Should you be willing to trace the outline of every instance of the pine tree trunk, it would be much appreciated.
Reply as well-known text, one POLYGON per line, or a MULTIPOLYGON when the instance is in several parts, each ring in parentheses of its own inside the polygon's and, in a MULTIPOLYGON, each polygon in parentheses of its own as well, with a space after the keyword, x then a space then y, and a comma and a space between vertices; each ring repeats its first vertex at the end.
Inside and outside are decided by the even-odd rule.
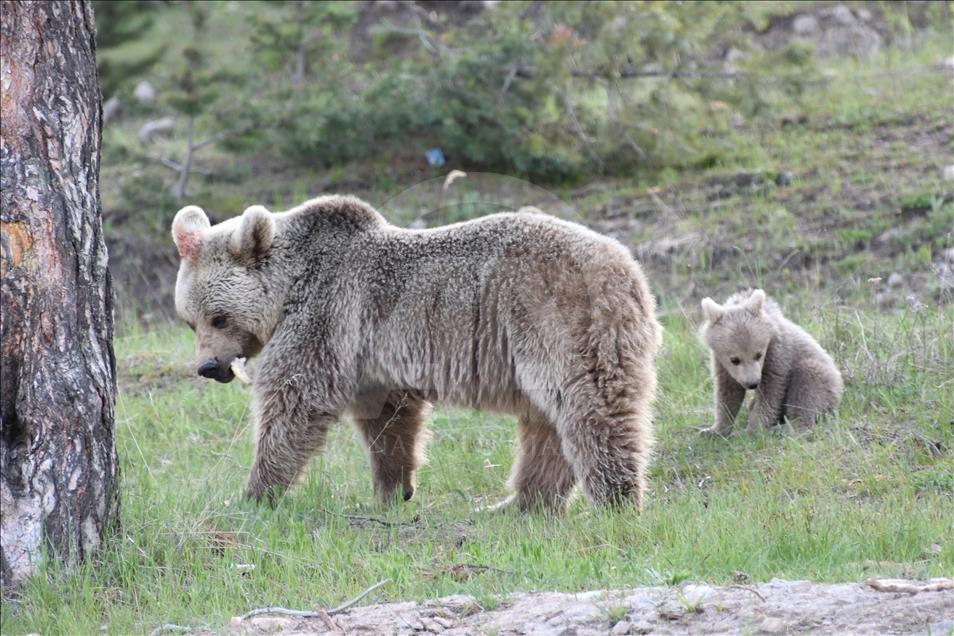
POLYGON ((2 310, 0 408, 0 584, 16 585, 39 566, 41 557, 55 557, 71 565, 96 550, 118 510, 117 465, 114 435, 115 365, 112 343, 112 292, 102 231, 99 186, 101 104, 95 60, 95 29, 90 1, 30 2, 3 0, 0 33, 0 222, 2 310))

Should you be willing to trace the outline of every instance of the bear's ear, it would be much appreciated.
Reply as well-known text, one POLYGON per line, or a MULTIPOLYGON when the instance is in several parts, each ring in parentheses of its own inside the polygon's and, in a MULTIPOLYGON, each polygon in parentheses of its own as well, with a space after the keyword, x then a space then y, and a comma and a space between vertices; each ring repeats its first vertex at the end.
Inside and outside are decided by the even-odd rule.
POLYGON ((714 324, 716 322, 724 315, 725 309, 710 298, 707 297, 702 300, 701 305, 704 313, 709 322, 714 324))
POLYGON ((197 257, 199 249, 199 242, 203 232, 211 226, 208 217, 200 207, 190 205, 179 210, 174 218, 172 225, 172 234, 181 259, 186 260, 191 260, 197 257))
POLYGON ((750 312, 756 315, 760 315, 763 309, 765 298, 766 298, 765 293, 762 289, 756 289, 751 295, 746 305, 750 312))
POLYGON ((264 206, 255 205, 246 209, 242 216, 238 227, 230 238, 229 247, 233 255, 242 262, 253 263, 264 257, 267 253, 274 237, 274 219, 272 215, 264 206))

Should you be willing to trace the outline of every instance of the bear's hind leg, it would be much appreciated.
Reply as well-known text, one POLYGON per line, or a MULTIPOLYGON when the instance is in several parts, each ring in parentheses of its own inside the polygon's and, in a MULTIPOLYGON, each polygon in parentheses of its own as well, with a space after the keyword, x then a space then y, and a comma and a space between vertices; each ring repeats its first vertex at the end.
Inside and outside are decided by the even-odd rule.
POLYGON ((362 406, 367 413, 358 415, 369 415, 373 412, 378 412, 372 417, 355 417, 355 423, 366 443, 372 470, 373 487, 377 496, 386 503, 392 501, 399 493, 405 502, 412 497, 415 489, 415 472, 422 462, 425 437, 423 422, 429 404, 404 392, 391 392, 381 405, 367 400, 362 406))
POLYGON ((572 467, 563 453, 560 438, 554 426, 540 413, 534 412, 520 417, 518 423, 518 433, 519 453, 513 468, 510 485, 516 491, 512 501, 522 511, 538 508, 545 510, 559 512, 565 508, 576 480, 572 467))
POLYGON ((590 413, 575 417, 567 416, 561 429, 563 445, 588 498, 598 505, 619 505, 630 503, 641 510, 645 486, 650 441, 643 424, 634 418, 603 417, 590 413))

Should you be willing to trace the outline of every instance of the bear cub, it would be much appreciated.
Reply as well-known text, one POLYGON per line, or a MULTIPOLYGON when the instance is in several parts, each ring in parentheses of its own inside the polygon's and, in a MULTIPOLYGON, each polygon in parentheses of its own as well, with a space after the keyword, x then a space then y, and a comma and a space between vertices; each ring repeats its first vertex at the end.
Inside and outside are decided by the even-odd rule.
POLYGON ((842 377, 831 357, 807 332, 784 317, 776 302, 767 296, 763 290, 755 289, 734 294, 721 306, 710 298, 703 299, 702 307, 706 320, 701 329, 702 340, 710 350, 715 402, 715 424, 702 432, 709 434, 728 435, 745 397, 746 390, 753 390, 755 395, 748 418, 748 432, 755 432, 760 426, 769 427, 787 419, 800 428, 812 427, 818 415, 834 412, 844 391, 842 377))

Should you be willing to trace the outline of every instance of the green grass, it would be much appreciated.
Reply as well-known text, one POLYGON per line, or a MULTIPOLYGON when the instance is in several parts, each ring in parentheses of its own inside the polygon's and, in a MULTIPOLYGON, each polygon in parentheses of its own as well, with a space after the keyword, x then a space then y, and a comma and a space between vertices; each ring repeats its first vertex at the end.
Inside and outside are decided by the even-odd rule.
POLYGON ((667 337, 659 364, 658 445, 647 509, 642 513, 599 511, 578 499, 564 517, 480 512, 476 508, 506 496, 505 482, 512 459, 514 423, 507 417, 439 408, 430 420, 433 436, 414 500, 389 510, 373 504, 367 459, 351 426, 339 426, 300 484, 273 509, 247 504, 240 495, 252 454, 248 390, 236 383, 225 386, 192 378, 192 335, 180 327, 130 334, 116 341, 121 386, 116 425, 122 478, 122 529, 98 558, 72 575, 48 566, 2 609, 2 633, 60 634, 147 632, 163 622, 216 626, 253 607, 275 604, 291 607, 331 606, 386 577, 390 583, 368 600, 423 599, 455 593, 473 594, 480 603, 512 590, 572 590, 670 584, 689 579, 725 583, 742 571, 754 582, 779 577, 831 581, 856 580, 873 573, 922 577, 954 573, 954 488, 952 423, 954 398, 948 369, 954 368, 954 309, 886 314, 861 309, 803 306, 793 311, 835 355, 844 370, 848 390, 839 415, 806 434, 738 435, 726 441, 701 438, 695 430, 709 423, 711 403, 706 357, 690 319, 674 313, 664 315, 667 337))
MULTIPOLYGON (((632 224, 616 234, 629 245, 695 233, 702 238, 692 249, 645 261, 666 325, 665 346, 659 361, 658 442, 648 503, 644 513, 598 511, 578 500, 562 518, 475 511, 502 498, 513 454, 514 422, 507 417, 438 408, 430 420, 433 436, 414 500, 389 510, 373 504, 368 464, 356 434, 347 424, 337 428, 299 486, 273 510, 248 504, 240 496, 252 455, 248 390, 236 383, 224 386, 194 378, 192 336, 183 328, 129 329, 116 342, 120 387, 117 409, 117 440, 121 465, 122 527, 99 556, 72 574, 48 565, 0 609, 0 629, 5 634, 147 633, 161 623, 218 626, 250 608, 276 604, 291 607, 332 606, 386 577, 390 582, 366 602, 467 593, 485 608, 499 604, 499 594, 521 590, 571 590, 675 584, 688 579, 725 584, 743 573, 754 582, 779 577, 834 581, 857 580, 872 574, 917 577, 954 575, 954 304, 929 269, 941 250, 954 244, 954 205, 939 198, 952 189, 940 176, 950 157, 951 110, 948 72, 930 67, 949 54, 947 39, 901 55, 894 52, 864 63, 839 63, 831 83, 812 85, 800 102, 787 103, 738 129, 711 133, 724 152, 704 170, 605 181, 558 193, 590 216, 586 221, 600 231, 609 227, 593 212, 615 196, 632 224), (699 437, 695 430, 710 424, 711 392, 706 353, 695 335, 699 299, 748 284, 764 285, 832 354, 845 374, 846 394, 838 414, 807 434, 738 435, 726 441, 699 437), (796 173, 791 186, 739 190, 712 200, 710 180, 749 170, 796 173), (866 281, 896 271, 913 286, 892 303, 880 298, 884 286, 866 281), (652 184, 671 211, 640 213, 652 184), (903 295, 914 293, 927 309, 911 309, 903 295), (781 119, 804 114, 804 124, 781 125, 781 119)), ((253 200, 292 204, 350 174, 350 167, 319 176, 303 166, 295 173, 254 175, 235 184, 195 188, 232 211, 253 200)), ((406 186, 385 174, 368 199, 381 202, 406 186)), ((123 182, 120 162, 104 168, 104 197, 123 182)))

